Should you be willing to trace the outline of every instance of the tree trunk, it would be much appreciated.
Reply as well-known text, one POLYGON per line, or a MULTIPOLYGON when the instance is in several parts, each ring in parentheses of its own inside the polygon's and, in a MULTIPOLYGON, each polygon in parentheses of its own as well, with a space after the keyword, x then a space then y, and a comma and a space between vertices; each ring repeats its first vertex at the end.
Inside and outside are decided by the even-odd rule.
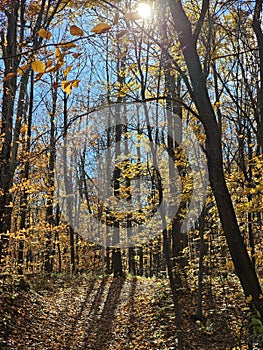
POLYGON ((215 114, 211 104, 205 80, 196 48, 196 42, 197 38, 192 32, 191 24, 188 19, 183 9, 181 1, 170 0, 169 3, 175 26, 186 63, 192 86, 191 94, 199 113, 199 119, 202 123, 205 129, 206 137, 206 143, 205 148, 208 164, 209 177, 211 185, 216 201, 221 222, 235 268, 243 289, 246 296, 252 296, 252 302, 263 318, 263 303, 261 297, 262 292, 254 266, 250 259, 239 229, 232 201, 226 184, 223 167, 223 162, 220 131, 217 123, 215 114))

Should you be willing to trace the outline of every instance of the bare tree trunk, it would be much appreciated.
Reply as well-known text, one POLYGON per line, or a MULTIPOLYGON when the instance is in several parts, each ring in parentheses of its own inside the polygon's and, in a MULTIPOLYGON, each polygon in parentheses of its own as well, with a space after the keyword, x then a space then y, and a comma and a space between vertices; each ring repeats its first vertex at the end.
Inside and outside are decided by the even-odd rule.
MULTIPOLYGON (((217 123, 215 114, 211 104, 205 80, 196 48, 196 43, 199 33, 199 27, 192 33, 191 24, 184 11, 181 1, 170 0, 169 3, 173 19, 189 74, 192 87, 191 95, 195 103, 199 113, 199 118, 205 128, 206 138, 206 144, 205 148, 208 164, 209 177, 211 185, 216 201, 221 222, 235 268, 243 289, 246 296, 252 295, 252 302, 259 311, 263 318, 263 303, 261 298, 262 292, 254 266, 250 259, 245 245, 241 235, 233 205, 226 183, 223 167, 223 162, 220 131, 217 123)), ((204 11, 207 10, 209 2, 203 1, 204 11)))

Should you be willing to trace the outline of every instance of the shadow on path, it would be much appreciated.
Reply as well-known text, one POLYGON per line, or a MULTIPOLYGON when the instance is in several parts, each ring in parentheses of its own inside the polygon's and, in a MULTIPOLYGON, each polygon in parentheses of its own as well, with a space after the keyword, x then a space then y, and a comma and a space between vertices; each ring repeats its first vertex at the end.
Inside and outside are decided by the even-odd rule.
POLYGON ((90 323, 88 329, 85 329, 86 336, 83 349, 104 350, 109 349, 108 345, 111 340, 113 336, 113 330, 112 328, 118 303, 123 285, 126 279, 122 277, 118 277, 113 279, 109 288, 107 296, 100 317, 98 314, 99 308, 99 304, 95 305, 95 308, 93 308, 93 317, 89 321, 90 323), (93 330, 93 335, 91 334, 93 330), (89 336, 92 335, 92 337, 89 336))

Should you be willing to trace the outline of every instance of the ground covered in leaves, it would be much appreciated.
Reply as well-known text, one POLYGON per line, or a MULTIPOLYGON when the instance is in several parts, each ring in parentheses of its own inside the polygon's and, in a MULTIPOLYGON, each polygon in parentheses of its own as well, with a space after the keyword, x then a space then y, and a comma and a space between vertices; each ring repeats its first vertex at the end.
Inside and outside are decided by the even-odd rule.
MULTIPOLYGON (((148 350, 163 349, 177 349, 176 331, 170 291, 168 281, 164 279, 150 279, 141 277, 127 276, 122 278, 87 276, 68 277, 64 276, 39 277, 29 280, 29 284, 10 288, 2 286, 0 310, 1 315, 0 334, 0 349, 24 350, 69 350, 144 349, 148 350)), ((204 322, 197 321, 193 316, 196 312, 196 293, 190 288, 185 288, 180 296, 185 349, 190 350, 206 350, 247 349, 245 344, 247 331, 247 327, 240 294, 236 292, 235 286, 228 285, 227 289, 233 288, 231 298, 227 299, 225 290, 218 291, 217 296, 205 295, 204 306, 204 312, 207 318, 204 322)))

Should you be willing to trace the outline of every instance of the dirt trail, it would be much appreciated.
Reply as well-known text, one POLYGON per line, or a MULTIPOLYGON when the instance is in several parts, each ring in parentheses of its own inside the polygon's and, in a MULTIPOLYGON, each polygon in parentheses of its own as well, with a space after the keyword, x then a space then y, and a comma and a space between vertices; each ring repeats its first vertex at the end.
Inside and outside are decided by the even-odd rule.
MULTIPOLYGON (((13 307, 14 311, 12 318, 12 330, 3 342, 1 349, 6 350, 105 350, 109 349, 118 350, 138 349, 153 350, 176 350, 176 331, 174 323, 174 317, 168 281, 129 276, 125 278, 114 278, 110 276, 105 278, 97 277, 78 278, 65 280, 55 279, 48 287, 44 284, 39 288, 32 288, 26 292, 18 293, 13 307)), ((237 329, 243 320, 231 319, 229 315, 235 312, 237 304, 229 305, 227 312, 222 313, 222 305, 214 306, 213 314, 209 313, 209 321, 212 329, 207 333, 207 327, 194 321, 191 317, 196 310, 195 293, 186 290, 180 297, 183 311, 182 318, 185 346, 186 350, 222 350, 233 348, 237 340, 233 334, 232 325, 237 329)), ((211 312, 211 304, 207 311, 211 312)))
MULTIPOLYGON (((110 277, 106 279, 94 278, 89 280, 78 286, 62 287, 56 292, 37 293, 27 292, 25 299, 21 301, 18 309, 19 317, 16 317, 16 324, 8 341, 5 348, 15 350, 55 350, 60 349, 71 350, 83 350, 96 349, 100 350, 113 349, 168 349, 164 345, 164 338, 167 344, 167 330, 162 334, 156 311, 156 296, 160 291, 161 286, 159 282, 141 278, 114 278, 110 277)), ((174 342, 174 335, 171 328, 170 335, 170 343, 174 342)))

